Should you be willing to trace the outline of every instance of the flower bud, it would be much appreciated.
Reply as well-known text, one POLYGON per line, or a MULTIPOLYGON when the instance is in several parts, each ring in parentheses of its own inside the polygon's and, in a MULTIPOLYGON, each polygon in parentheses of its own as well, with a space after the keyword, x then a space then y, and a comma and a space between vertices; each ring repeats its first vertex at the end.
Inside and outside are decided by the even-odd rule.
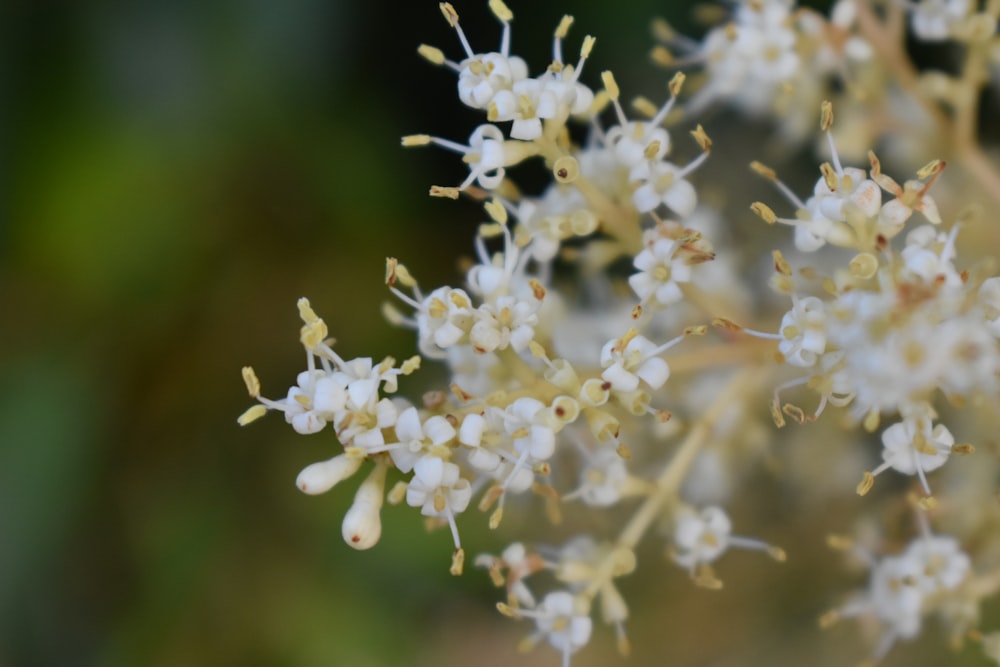
POLYGON ((338 483, 353 475, 358 469, 363 459, 358 457, 350 457, 345 453, 328 460, 311 464, 302 470, 297 477, 296 486, 305 493, 312 495, 322 494, 329 490, 338 483))
POLYGON ((383 500, 387 466, 378 462, 374 469, 359 487, 352 505, 345 515, 342 525, 342 536, 348 545, 359 550, 365 550, 374 546, 380 538, 382 529, 380 515, 383 500))
POLYGON ((342 534, 346 543, 353 548, 360 550, 365 550, 374 546, 380 538, 382 529, 379 511, 380 507, 367 503, 361 503, 355 502, 345 515, 342 526, 342 534))

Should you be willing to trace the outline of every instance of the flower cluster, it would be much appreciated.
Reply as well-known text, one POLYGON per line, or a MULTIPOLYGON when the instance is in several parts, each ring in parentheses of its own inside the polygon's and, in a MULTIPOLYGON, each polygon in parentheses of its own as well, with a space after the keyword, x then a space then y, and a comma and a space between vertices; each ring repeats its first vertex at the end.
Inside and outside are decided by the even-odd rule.
MULTIPOLYGON (((659 23, 654 60, 671 67, 700 65, 704 82, 687 96, 684 73, 673 73, 664 102, 635 101, 636 117, 627 116, 614 75, 605 70, 595 90, 581 76, 596 44, 588 35, 571 63, 563 58, 573 19, 565 16, 554 29, 551 60, 536 76, 511 49, 513 12, 500 0, 488 2, 502 33, 497 51, 476 51, 449 2, 439 8, 460 44, 459 59, 425 44, 418 53, 456 75, 458 100, 482 119, 465 143, 419 133, 402 138, 403 147, 434 146, 458 153, 470 172, 457 186, 431 186, 431 196, 483 201, 473 260, 458 283, 426 289, 397 257, 385 261, 386 319, 415 332, 418 355, 403 361, 342 358, 306 299, 298 302, 307 366, 282 400, 265 398, 252 368, 242 373, 254 405, 238 420, 244 425, 274 410, 304 436, 332 430, 340 448, 331 459, 306 466, 296 481, 303 493, 319 494, 367 469, 342 523, 346 544, 366 550, 380 541, 383 503, 406 505, 453 535, 452 574, 461 574, 466 559, 459 524, 480 519, 497 529, 508 511, 558 524, 564 512, 627 512, 618 536, 572 535, 560 545, 516 542, 475 560, 507 594, 500 613, 535 623, 525 647, 544 641, 559 651, 564 666, 592 637, 594 616, 613 628, 623 654, 630 649, 624 626, 631 612, 615 581, 637 569, 636 547, 647 534, 662 538, 668 558, 703 589, 721 588, 714 564, 732 548, 762 552, 781 563, 786 551, 761 539, 740 536, 725 508, 739 492, 740 470, 773 452, 766 405, 779 429, 790 419, 820 432, 828 406, 855 433, 881 431, 881 463, 864 472, 857 493, 868 494, 876 476, 889 469, 918 478, 923 494, 911 504, 921 533, 905 548, 879 560, 861 547, 848 549, 871 566, 870 588, 824 618, 871 617, 884 628, 874 656, 882 658, 896 640, 916 638, 930 612, 973 608, 1000 587, 988 554, 1000 546, 994 537, 965 552, 959 542, 996 519, 965 519, 966 534, 932 533, 940 507, 928 477, 953 455, 973 453, 975 432, 950 410, 966 406, 970 414, 1000 389, 1000 279, 989 265, 960 258, 960 231, 973 227, 974 215, 936 204, 939 190, 948 195, 943 160, 934 159, 903 184, 887 175, 871 150, 866 167, 844 166, 886 128, 857 133, 855 125, 893 80, 911 96, 928 89, 888 67, 886 29, 908 23, 917 40, 965 40, 980 66, 997 50, 998 39, 983 27, 1000 6, 978 12, 964 2, 889 3, 884 19, 863 0, 839 0, 828 17, 785 0, 746 0, 698 43, 659 23), (750 207, 766 223, 791 226, 793 234, 769 255, 770 281, 731 238, 731 213, 698 190, 714 146, 703 126, 694 124, 688 141, 675 142, 677 123, 721 102, 755 116, 779 114, 796 140, 813 135, 817 109, 826 160, 810 196, 801 198, 768 167, 754 160, 751 169, 779 190, 794 210, 784 217, 759 200, 750 207), (414 374, 426 358, 445 367, 449 381, 415 402, 398 395, 400 377, 414 374), (552 182, 531 195, 512 182, 514 168, 529 160, 545 165, 552 182), (815 407, 805 410, 784 397, 804 389, 815 407), (761 287, 769 285, 783 305, 772 312, 761 287), (847 120, 833 123, 833 97, 847 120)), ((1000 171, 967 146, 956 158, 988 186, 1000 171)), ((951 117, 922 119, 967 134, 967 110, 956 107, 951 117)), ((951 624, 993 651, 992 638, 955 619, 951 624)), ((983 492, 982 484, 943 483, 944 494, 983 492)), ((975 72, 951 85, 984 85, 975 72)))

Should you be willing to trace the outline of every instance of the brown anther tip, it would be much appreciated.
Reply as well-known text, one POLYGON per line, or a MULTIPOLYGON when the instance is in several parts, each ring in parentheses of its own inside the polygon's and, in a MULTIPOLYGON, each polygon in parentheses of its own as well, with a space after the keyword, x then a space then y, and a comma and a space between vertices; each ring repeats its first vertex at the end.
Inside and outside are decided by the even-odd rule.
POLYGON ((740 325, 727 318, 717 317, 712 319, 712 326, 722 329, 737 332, 742 332, 744 328, 740 325))
POLYGON ((396 270, 398 265, 398 259, 389 256, 386 261, 385 284, 390 287, 395 285, 397 278, 396 270))

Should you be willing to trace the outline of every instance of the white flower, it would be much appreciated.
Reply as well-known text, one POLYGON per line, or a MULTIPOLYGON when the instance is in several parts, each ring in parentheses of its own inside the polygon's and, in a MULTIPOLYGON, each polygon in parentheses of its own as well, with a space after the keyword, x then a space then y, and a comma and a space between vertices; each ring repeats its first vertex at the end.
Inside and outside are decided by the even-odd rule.
POLYGON ((906 237, 906 246, 901 253, 906 272, 928 284, 942 279, 947 287, 960 287, 963 281, 953 263, 955 236, 959 227, 955 226, 949 234, 940 233, 931 225, 924 225, 911 230, 906 237))
POLYGON ((691 165, 682 169, 667 161, 642 163, 632 171, 631 177, 640 183, 632 195, 634 205, 639 212, 644 213, 654 211, 661 203, 681 217, 685 217, 691 214, 697 206, 697 194, 694 187, 684 178, 692 169, 691 165))
POLYGON ((510 296, 500 296, 492 302, 482 304, 475 312, 476 321, 470 331, 469 337, 475 351, 479 353, 483 353, 506 349, 508 346, 519 352, 525 349, 534 336, 534 328, 538 323, 537 313, 540 302, 533 297, 521 299, 510 296))
POLYGON ((671 145, 670 137, 667 131, 657 123, 632 121, 617 125, 608 130, 605 141, 612 148, 614 156, 620 165, 629 170, 651 159, 658 161, 665 157, 670 151, 671 145), (656 149, 650 156, 645 153, 655 141, 656 149))
POLYGON ((485 110, 501 91, 509 91, 515 83, 527 78, 527 66, 524 60, 519 57, 493 52, 473 56, 462 61, 458 79, 458 91, 460 100, 469 107, 485 110))
POLYGON ((779 86, 796 78, 801 67, 800 59, 795 50, 798 35, 791 29, 790 2, 772 1, 739 4, 733 21, 725 27, 716 28, 708 32, 701 46, 701 54, 706 62, 708 82, 691 103, 696 110, 715 99, 724 98, 752 112, 759 112, 770 108, 779 86))
POLYGON ((920 574, 918 562, 914 559, 897 556, 883 558, 872 570, 869 595, 872 609, 878 618, 888 626, 890 642, 896 638, 909 639, 914 637, 919 633, 921 626, 921 612, 924 596, 920 589, 915 583, 920 574))
POLYGON ((318 432, 334 419, 336 414, 344 409, 347 399, 347 393, 339 380, 320 370, 299 372, 296 385, 290 388, 285 399, 278 402, 264 402, 270 407, 283 411, 287 423, 291 424, 294 430, 301 434, 310 434, 318 432))
POLYGON ((665 306, 679 301, 684 297, 678 284, 689 282, 691 278, 691 267, 684 258, 677 255, 680 245, 678 241, 661 237, 645 247, 635 258, 633 264, 640 272, 629 277, 629 284, 643 302, 655 299, 656 303, 665 306))
POLYGON ((952 36, 954 30, 968 14, 970 9, 970 4, 968 0, 920 0, 915 4, 908 5, 911 9, 911 25, 915 36, 919 39, 926 41, 940 41, 945 40, 952 36))
POLYGON ((640 335, 635 335, 629 339, 612 339, 603 346, 601 354, 602 378, 611 384, 611 388, 616 391, 629 392, 639 388, 641 382, 645 382, 653 391, 663 386, 669 377, 670 371, 667 362, 657 356, 682 339, 678 338, 658 347, 650 340, 640 335))
POLYGON ((530 608, 536 606, 535 598, 525 581, 531 575, 544 568, 546 564, 538 554, 528 552, 523 543, 515 542, 504 549, 499 557, 488 554, 482 554, 476 557, 476 565, 490 568, 492 577, 495 571, 499 576, 501 570, 506 569, 506 573, 501 584, 500 578, 495 581, 499 585, 505 585, 508 592, 508 599, 516 600, 519 605, 530 608))
POLYGON ((866 177, 866 172, 862 169, 849 167, 838 169, 840 162, 834 151, 836 187, 832 192, 824 177, 820 178, 814 187, 814 195, 820 213, 831 221, 847 221, 845 205, 852 205, 866 217, 872 217, 878 215, 881 205, 881 190, 876 182, 866 177))
POLYGON ((467 334, 473 323, 473 311, 471 299, 463 290, 450 288, 445 286, 435 290, 420 303, 417 318, 420 351, 428 356, 439 358, 445 356, 443 351, 460 343, 467 334))
POLYGON ((515 448, 522 459, 531 459, 541 461, 551 458, 555 450, 555 429, 547 421, 548 412, 544 403, 528 396, 517 399, 508 406, 503 415, 505 431, 511 436, 515 448))
MULTIPOLYGON (((570 655, 588 643, 592 629, 592 619, 580 607, 571 593, 564 591, 548 593, 540 605, 530 612, 536 623, 538 634, 548 640, 551 645, 563 654, 563 664, 568 665, 570 655)), ((529 615, 527 610, 523 610, 522 615, 529 615)))
POLYGON ((526 249, 537 262, 548 262, 556 257, 562 241, 573 236, 583 236, 595 231, 599 222, 596 216, 590 210, 582 194, 574 187, 555 183, 545 191, 541 198, 535 199, 525 197, 518 206, 517 213, 520 234, 526 233, 531 239, 531 243, 526 249))
POLYGON ((784 315, 780 327, 780 335, 779 350, 787 362, 792 365, 805 368, 814 366, 818 357, 826 351, 826 328, 825 305, 818 297, 797 298, 793 294, 793 308, 784 315))
POLYGON ((846 617, 872 614, 886 627, 873 655, 873 663, 882 660, 897 639, 912 639, 920 633, 924 615, 940 602, 938 597, 941 593, 956 589, 967 575, 970 565, 969 557, 962 552, 953 538, 927 533, 915 539, 902 553, 873 562, 868 591, 839 610, 839 615, 846 617))
POLYGON ((432 446, 442 446, 455 438, 457 432, 444 416, 432 416, 422 423, 416 407, 409 407, 401 412, 395 425, 395 432, 398 439, 398 446, 391 446, 387 447, 397 467, 404 473, 412 470, 422 453, 432 446))
POLYGON ((617 503, 622 497, 629 482, 629 478, 625 463, 613 445, 600 448, 591 456, 582 470, 580 485, 577 490, 565 496, 563 500, 581 499, 585 504, 596 507, 606 507, 617 503))
POLYGON ((421 507, 421 513, 427 516, 440 516, 447 511, 458 513, 466 509, 471 498, 471 488, 467 479, 461 478, 458 466, 435 456, 424 456, 413 466, 414 476, 408 485, 406 499, 410 506, 421 507))
POLYGON ((459 467, 436 456, 427 455, 418 460, 413 469, 413 477, 408 484, 406 494, 406 501, 409 506, 421 508, 421 514, 426 516, 446 519, 451 529, 456 549, 461 547, 455 516, 466 509, 471 499, 472 491, 469 481, 461 477, 459 467))
POLYGON ((944 590, 953 590, 961 584, 970 569, 970 559, 960 548, 956 540, 950 537, 930 535, 916 539, 906 550, 906 557, 917 561, 919 574, 915 578, 915 582, 925 595, 932 595, 944 590))
POLYGON ((890 468, 907 475, 918 474, 926 491, 930 492, 924 475, 942 466, 946 461, 955 442, 951 432, 942 424, 933 426, 929 416, 919 416, 906 419, 891 426, 882 433, 883 449, 882 453, 883 463, 871 473, 876 475, 890 468))
POLYGON ((674 533, 674 543, 677 549, 673 556, 677 563, 693 572, 698 565, 710 563, 720 557, 728 548, 732 527, 730 520, 722 509, 714 506, 697 511, 691 508, 685 508, 678 513, 674 533))

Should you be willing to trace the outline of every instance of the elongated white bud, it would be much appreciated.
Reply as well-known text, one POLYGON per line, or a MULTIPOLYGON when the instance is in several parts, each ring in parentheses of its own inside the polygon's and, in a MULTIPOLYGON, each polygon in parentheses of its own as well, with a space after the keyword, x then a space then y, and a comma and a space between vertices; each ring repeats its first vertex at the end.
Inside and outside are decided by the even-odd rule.
POLYGON ((305 493, 315 495, 324 493, 340 482, 353 475, 359 468, 363 458, 350 456, 344 453, 331 459, 311 464, 302 470, 297 477, 296 484, 299 489, 305 493))
POLYGON ((359 550, 365 550, 371 548, 379 541, 382 531, 380 512, 383 502, 387 466, 379 463, 360 486, 355 496, 354 502, 346 514, 342 524, 342 536, 348 545, 359 550))

